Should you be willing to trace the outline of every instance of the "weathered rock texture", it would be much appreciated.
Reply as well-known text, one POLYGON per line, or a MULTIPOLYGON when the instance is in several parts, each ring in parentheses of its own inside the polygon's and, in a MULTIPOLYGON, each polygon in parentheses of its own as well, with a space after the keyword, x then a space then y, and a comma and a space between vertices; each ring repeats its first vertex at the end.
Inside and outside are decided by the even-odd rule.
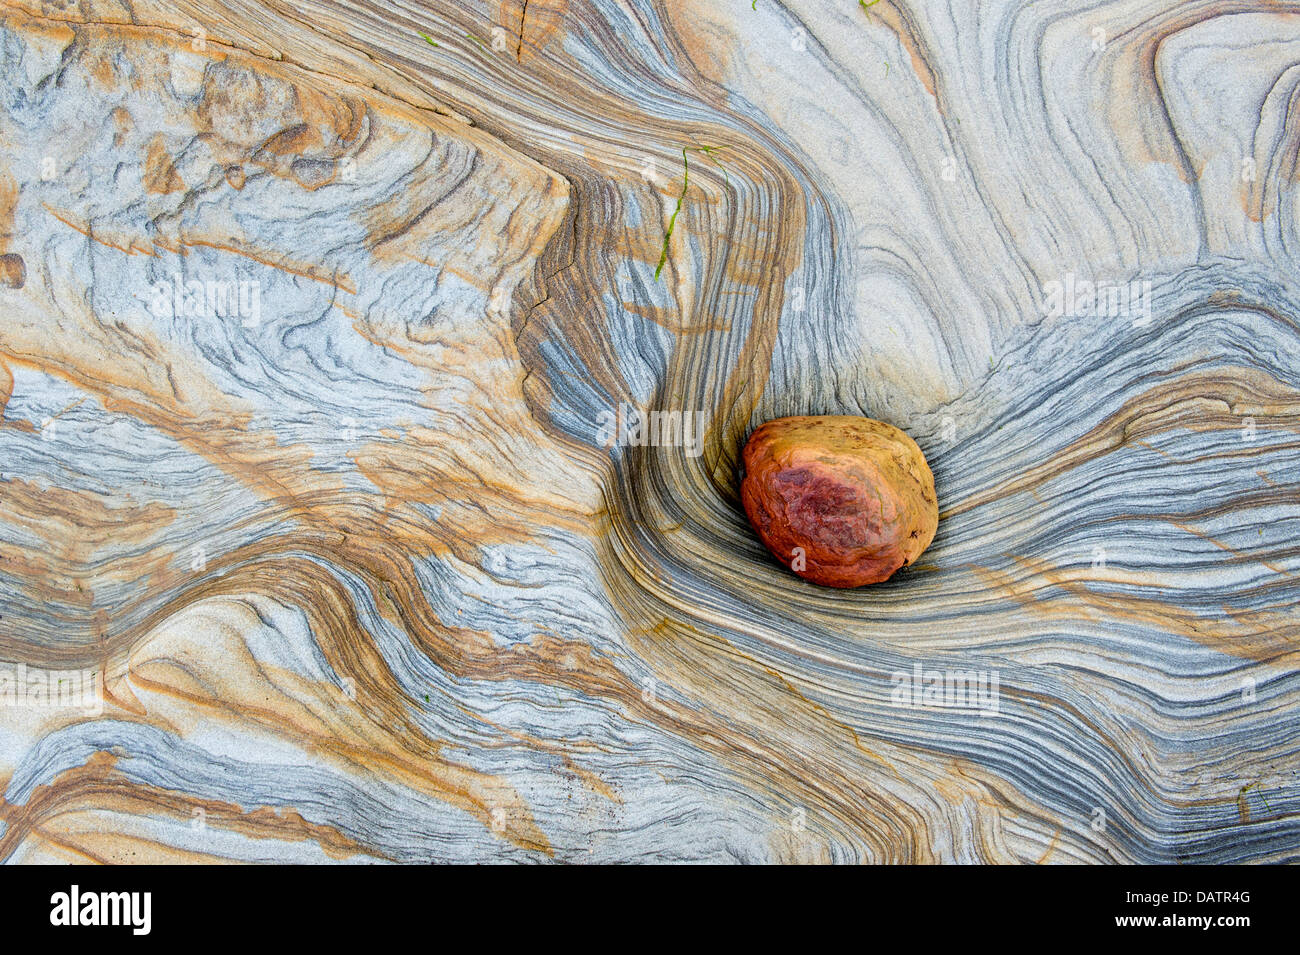
POLYGON ((887 580, 899 568, 910 565, 933 540, 939 513, 932 474, 919 447, 904 432, 886 423, 855 416, 791 416, 764 423, 752 434, 742 454, 745 473, 741 489, 743 507, 760 539, 783 564, 815 583, 846 589, 887 580))
POLYGON ((1300 416, 1297 164, 1300 16, 1281 4, 999 2, 987 4, 780 2, 259 0, 3 0, 0 16, 0 661, 0 852, 3 860, 421 860, 1288 861, 1300 854, 1297 496, 1300 416), (775 564, 747 526, 735 482, 745 437, 763 420, 833 410, 905 425, 932 466, 943 504, 936 540, 902 575, 859 591, 814 588, 775 564), (2 700, 17 665, 103 676, 103 712, 2 700), (704 417, 703 447, 602 433, 623 407, 704 417), (953 674, 997 676, 997 695, 960 699, 953 674))

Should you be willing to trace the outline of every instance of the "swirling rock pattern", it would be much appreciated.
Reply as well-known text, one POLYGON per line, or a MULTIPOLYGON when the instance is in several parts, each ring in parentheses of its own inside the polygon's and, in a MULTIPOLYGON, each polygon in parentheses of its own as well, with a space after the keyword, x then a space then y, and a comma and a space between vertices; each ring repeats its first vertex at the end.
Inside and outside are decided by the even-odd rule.
POLYGON ((192 2, 3 0, 0 43, 0 859, 27 861, 267 860, 1277 862, 1300 855, 1297 484, 1300 412, 1297 168, 1300 14, 1283 3, 1000 2, 956 9, 904 2, 597 0, 192 2), (749 430, 774 416, 835 413, 887 420, 914 436, 934 470, 941 510, 937 537, 919 562, 872 589, 828 592, 776 567, 745 524, 735 477, 749 430), (50 705, 59 673, 93 687, 94 706, 50 705))

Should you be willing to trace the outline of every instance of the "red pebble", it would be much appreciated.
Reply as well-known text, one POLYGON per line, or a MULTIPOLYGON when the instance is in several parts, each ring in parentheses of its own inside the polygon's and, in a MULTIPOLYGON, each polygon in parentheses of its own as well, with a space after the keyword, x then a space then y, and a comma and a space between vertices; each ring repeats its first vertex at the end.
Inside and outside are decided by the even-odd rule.
POLYGON ((912 564, 932 540, 937 528, 938 512, 933 476, 920 448, 905 432, 883 422, 856 416, 800 416, 770 420, 754 431, 743 451, 745 474, 741 487, 742 504, 759 538, 781 562, 805 579, 831 587, 851 588, 886 580, 901 567, 912 564))

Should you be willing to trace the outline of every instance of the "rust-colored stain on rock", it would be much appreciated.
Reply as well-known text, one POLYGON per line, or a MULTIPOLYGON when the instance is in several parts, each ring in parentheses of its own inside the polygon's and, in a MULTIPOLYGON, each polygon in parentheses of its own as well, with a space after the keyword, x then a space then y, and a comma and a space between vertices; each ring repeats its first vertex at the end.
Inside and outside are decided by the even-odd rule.
POLYGON ((856 416, 797 416, 768 421, 753 432, 743 452, 745 473, 741 489, 743 507, 761 540, 783 564, 806 579, 828 586, 850 588, 886 580, 902 567, 913 563, 931 542, 937 529, 938 512, 933 476, 921 450, 909 436, 891 424, 856 416))

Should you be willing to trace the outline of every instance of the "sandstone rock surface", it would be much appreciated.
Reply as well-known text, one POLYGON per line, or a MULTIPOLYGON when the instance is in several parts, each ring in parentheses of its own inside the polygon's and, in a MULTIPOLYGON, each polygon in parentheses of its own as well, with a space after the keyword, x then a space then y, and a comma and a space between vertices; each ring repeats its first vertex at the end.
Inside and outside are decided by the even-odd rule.
POLYGON ((683 0, 0 0, 0 861, 698 861, 1282 863, 1300 858, 1300 547, 1300 188, 1300 16, 1291 5, 1132 0, 971 3, 683 0), (763 421, 829 409, 900 423, 924 450, 941 496, 941 528, 923 556, 882 586, 814 588, 774 562, 745 520, 736 480, 746 437, 763 421), (691 426, 692 440, 609 441, 601 423, 632 408, 691 426), (46 689, 99 686, 98 707, 51 705, 46 689), (958 696, 972 675, 992 695, 958 696))

